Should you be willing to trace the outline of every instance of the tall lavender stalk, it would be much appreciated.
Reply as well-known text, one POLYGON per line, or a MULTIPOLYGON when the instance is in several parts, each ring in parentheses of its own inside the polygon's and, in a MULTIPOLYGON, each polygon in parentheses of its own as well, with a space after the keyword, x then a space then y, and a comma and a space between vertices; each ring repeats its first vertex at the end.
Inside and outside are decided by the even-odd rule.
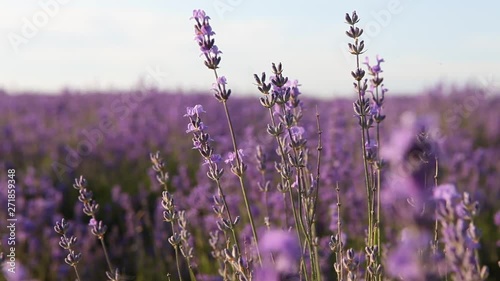
MULTIPOLYGON (((220 155, 214 153, 214 149, 211 143, 213 140, 206 131, 206 127, 201 118, 201 113, 205 112, 200 104, 193 107, 188 107, 187 112, 184 116, 189 118, 190 122, 186 133, 193 133, 193 149, 198 150, 209 170, 207 173, 208 178, 215 182, 217 187, 217 195, 213 196, 214 202, 213 209, 219 219, 217 223, 218 228, 225 234, 228 229, 231 232, 234 244, 225 248, 223 257, 232 267, 235 272, 242 278, 248 278, 250 271, 245 269, 242 259, 242 252, 240 244, 236 234, 236 226, 240 221, 239 215, 234 218, 230 211, 222 185, 221 179, 225 170, 218 167, 222 159, 220 155), (230 252, 228 248, 231 248, 230 252)), ((229 157, 225 162, 231 162, 232 169, 235 169, 233 163, 235 159, 242 158, 243 154, 241 150, 238 150, 237 153, 230 153, 229 157)))
POLYGON ((369 118, 370 108, 369 100, 365 95, 368 87, 367 83, 367 79, 363 79, 365 75, 365 71, 361 69, 360 60, 360 56, 364 51, 364 41, 359 39, 363 33, 363 29, 358 28, 356 25, 359 21, 359 17, 355 11, 350 16, 347 12, 345 17, 346 21, 350 26, 348 31, 346 33, 348 37, 352 38, 354 42, 348 44, 350 53, 356 57, 356 69, 350 73, 355 80, 354 87, 358 95, 358 99, 354 104, 354 110, 358 119, 358 123, 361 129, 361 145, 363 161, 364 174, 367 197, 368 229, 367 246, 373 246, 373 231, 374 225, 372 193, 373 185, 369 169, 367 146, 370 142, 368 130, 371 125, 372 125, 373 119, 369 118))
POLYGON ((192 261, 193 257, 193 249, 188 241, 189 233, 187 230, 187 223, 184 211, 178 211, 174 203, 174 199, 171 193, 169 192, 167 183, 168 179, 168 173, 164 170, 165 166, 163 160, 160 156, 159 152, 150 154, 150 159, 152 163, 152 167, 156 174, 156 179, 164 189, 162 193, 162 200, 161 204, 164 209, 163 216, 165 221, 170 223, 172 232, 172 236, 168 240, 174 249, 175 254, 177 271, 179 280, 182 280, 179 253, 180 252, 185 259, 187 264, 191 280, 196 281, 196 277, 193 271, 193 265, 192 261), (178 225, 178 231, 176 231, 176 225, 178 225))
POLYGON ((218 101, 222 103, 228 124, 229 131, 233 147, 233 152, 235 156, 236 164, 231 170, 238 178, 240 183, 243 198, 248 216, 250 222, 259 263, 262 263, 258 245, 258 237, 254 220, 250 207, 246 190, 244 175, 247 167, 240 155, 238 146, 234 131, 234 128, 227 102, 231 94, 231 90, 226 88, 227 80, 224 76, 219 76, 217 71, 221 60, 220 54, 222 53, 215 44, 215 40, 213 37, 215 33, 209 23, 210 19, 203 10, 194 10, 192 19, 196 21, 195 27, 196 39, 205 58, 204 64, 214 72, 216 83, 214 83, 215 96, 218 101))
MULTIPOLYGON (((280 163, 275 163, 275 168, 281 180, 277 189, 283 193, 286 201, 286 191, 289 197, 299 244, 305 250, 309 250, 310 258, 311 279, 316 281, 320 274, 315 227, 314 223, 319 181, 319 170, 317 171, 316 180, 309 170, 307 161, 308 153, 306 146, 308 140, 304 137, 305 129, 299 123, 302 117, 302 104, 299 98, 300 94, 298 80, 292 81, 283 75, 283 67, 281 63, 277 65, 273 63, 272 68, 273 75, 270 76, 270 82, 266 83, 266 75, 264 71, 260 77, 254 74, 258 89, 264 96, 260 98, 261 105, 267 109, 272 123, 267 125, 267 132, 275 138, 278 147, 276 151, 280 159, 280 163)), ((301 261, 301 270, 306 279, 309 279, 303 258, 301 261)), ((317 121, 318 135, 321 136, 321 130, 319 124, 319 116, 317 121)), ((321 141, 318 150, 318 155, 321 150, 321 141)))
POLYGON ((99 209, 99 206, 93 198, 93 193, 87 187, 87 183, 86 179, 81 176, 75 180, 73 187, 79 191, 79 201, 83 203, 83 211, 87 216, 91 217, 89 224, 92 234, 98 238, 101 244, 108 267, 110 273, 115 272, 111 263, 107 249, 104 240, 104 236, 107 230, 107 226, 102 223, 104 222, 96 220, 96 215, 99 209))
MULTIPOLYGON (((371 66, 367 56, 364 64, 365 64, 371 77, 370 82, 371 103, 370 108, 370 117, 375 121, 376 131, 375 142, 368 141, 367 151, 368 155, 368 159, 373 169, 375 169, 376 179, 372 180, 374 192, 372 200, 372 208, 371 212, 376 217, 374 223, 373 243, 381 250, 381 236, 380 232, 381 228, 381 204, 380 199, 381 183, 383 163, 380 152, 381 151, 380 130, 381 123, 385 120, 386 116, 382 114, 383 105, 385 98, 385 93, 388 91, 382 83, 384 79, 381 76, 382 71, 381 64, 385 60, 377 55, 376 59, 377 63, 371 66)), ((380 257, 380 251, 378 251, 378 257, 380 257)))
POLYGON ((364 63, 367 68, 369 76, 370 87, 368 90, 368 79, 364 78, 366 73, 360 66, 360 55, 364 53, 364 41, 359 39, 364 31, 355 25, 359 22, 359 18, 355 11, 350 15, 346 13, 345 20, 350 26, 348 31, 346 32, 347 36, 353 39, 353 43, 348 43, 349 51, 356 59, 356 69, 350 73, 355 80, 354 88, 358 96, 358 98, 354 104, 354 109, 361 131, 362 152, 364 176, 367 196, 368 232, 365 251, 367 256, 368 277, 377 280, 381 280, 381 275, 379 273, 382 244, 381 237, 381 194, 383 161, 381 157, 381 135, 380 126, 386 117, 382 112, 385 96, 387 90, 383 84, 381 63, 385 60, 377 56, 375 64, 371 65, 367 56, 364 63), (370 129, 375 125, 375 136, 370 135, 370 129), (371 93, 371 99, 365 96, 367 92, 371 93))

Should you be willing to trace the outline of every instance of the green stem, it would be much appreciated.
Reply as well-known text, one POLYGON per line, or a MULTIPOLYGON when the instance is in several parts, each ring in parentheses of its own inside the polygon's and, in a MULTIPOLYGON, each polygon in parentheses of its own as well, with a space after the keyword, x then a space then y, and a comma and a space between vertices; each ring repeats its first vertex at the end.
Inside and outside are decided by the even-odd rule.
MULTIPOLYGON (((176 264, 178 275, 179 280, 182 281, 182 277, 180 268, 180 264, 178 250, 178 245, 175 245, 174 248, 176 263, 176 264)), ((175 221, 171 221, 171 225, 172 235, 175 235, 174 222, 175 221)))
MULTIPOLYGON (((296 222, 296 227, 295 227, 299 243, 300 248, 301 248, 306 245, 302 243, 302 238, 300 234, 299 225, 299 221, 295 207, 295 203, 293 197, 293 195, 291 187, 287 190, 289 191, 290 199, 290 200, 292 207, 291 207, 295 222, 296 222)), ((301 267, 305 277, 306 277, 306 280, 308 280, 307 273, 307 268, 306 270, 304 259, 302 254, 301 261, 301 267)))
POLYGON ((106 261, 108 265, 108 267, 110 271, 110 273, 113 273, 113 268, 112 268, 108 253, 103 239, 102 237, 98 239, 102 242, 101 243, 105 257, 106 261))
POLYGON ((81 279, 79 275, 79 273, 77 269, 77 268, 76 264, 75 266, 73 266, 76 276, 77 280, 80 281, 81 279))
MULTIPOLYGON (((228 108, 227 100, 223 100, 223 105, 227 120, 234 151, 238 168, 241 173, 242 174, 238 175, 239 180, 245 205, 251 226, 259 263, 262 265, 261 255, 260 254, 258 242, 258 237, 252 213, 251 212, 250 207, 247 196, 244 181, 244 174, 243 163, 241 157, 239 156, 237 143, 232 122, 228 108)), ((218 74, 216 69, 214 69, 215 78, 218 79, 218 74)), ((218 84, 219 90, 222 90, 219 85, 218 84)))
POLYGON ((321 158, 322 146, 322 131, 320 125, 319 113, 316 106, 316 118, 318 139, 317 152, 317 162, 316 164, 317 168, 316 173, 316 184, 315 182, 316 188, 314 198, 312 217, 313 218, 315 217, 317 208, 317 202, 319 197, 320 175, 321 158))
POLYGON ((338 281, 343 280, 343 264, 342 266, 343 252, 342 233, 341 228, 342 224, 341 219, 341 212, 340 193, 340 189, 337 181, 336 185, 337 201, 337 217, 338 215, 337 225, 338 243, 339 243, 337 255, 337 263, 339 267, 339 272, 337 273, 338 277, 338 281))
MULTIPOLYGON (((226 213, 231 224, 234 222, 225 198, 225 196, 222 190, 222 188, 220 184, 220 181, 217 180, 216 184, 220 194, 226 213)), ((239 242, 237 238, 237 236, 233 226, 232 226, 230 230, 231 230, 232 236, 238 252, 241 256, 241 252, 239 242)))
POLYGON ((189 275, 190 275, 190 280, 193 281, 197 281, 196 276, 193 271, 192 266, 191 260, 186 254, 186 258, 185 256, 187 262, 189 275))
MULTIPOLYGON (((372 219, 370 214, 371 206, 371 193, 369 181, 368 168, 366 148, 365 144, 366 140, 367 129, 365 128, 366 120, 366 116, 362 108, 360 116, 362 126, 361 127, 362 134, 361 135, 361 141, 363 158, 364 174, 367 196, 368 218, 368 246, 371 246, 372 228, 372 219)), ((359 80, 357 80, 358 98, 360 102, 364 104, 364 98, 361 93, 361 84, 359 80)), ((356 66, 358 70, 360 67, 359 54, 356 54, 356 66)), ((356 37, 355 42, 356 47, 358 44, 358 40, 356 37)))

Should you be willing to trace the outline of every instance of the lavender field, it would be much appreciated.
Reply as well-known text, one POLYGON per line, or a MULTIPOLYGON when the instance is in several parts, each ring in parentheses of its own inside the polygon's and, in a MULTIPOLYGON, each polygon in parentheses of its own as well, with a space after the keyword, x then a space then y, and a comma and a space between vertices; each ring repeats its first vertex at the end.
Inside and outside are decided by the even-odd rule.
MULTIPOLYGON (((78 238, 77 248, 83 257, 80 264, 82 280, 96 280, 105 278, 106 265, 98 241, 90 232, 88 219, 82 212, 82 205, 77 199, 78 192, 72 187, 74 179, 84 174, 101 207, 99 218, 109 226, 106 240, 113 263, 125 274, 137 280, 159 280, 168 272, 175 273, 173 249, 167 240, 172 233, 163 217, 161 202, 161 186, 156 182, 148 153, 160 151, 165 161, 165 168, 170 176, 168 183, 179 209, 185 210, 194 247, 197 272, 216 274, 206 237, 217 228, 217 218, 212 209, 215 186, 206 176, 206 167, 192 146, 186 127, 185 108, 197 104, 203 104, 206 112, 204 119, 214 140, 215 149, 225 157, 231 150, 223 111, 217 101, 209 94, 188 95, 148 92, 140 96, 136 93, 103 93, 85 94, 67 93, 56 96, 27 94, 14 96, 2 94, 1 113, 2 144, 1 149, 2 183, 7 181, 6 170, 15 168, 17 175, 17 250, 18 271, 41 280, 70 280, 74 273, 64 262, 65 251, 58 246, 61 237, 53 230, 54 223, 64 217, 71 221, 71 232, 78 238), (128 98, 140 101, 115 111, 109 108, 116 101, 122 102, 128 98), (102 122, 111 122, 104 131, 100 129, 102 122)), ((500 129, 498 125, 500 100, 476 89, 462 89, 445 95, 436 91, 413 97, 389 97, 385 109, 387 120, 382 129, 383 143, 391 146, 391 153, 409 154, 411 145, 419 146, 416 137, 393 139, 412 130, 411 117, 432 119, 441 134, 435 149, 439 151, 439 183, 456 183, 457 190, 469 192, 472 198, 479 202, 480 210, 476 225, 482 230, 480 260, 495 272, 498 255, 500 192, 499 182, 500 129), (462 102, 472 96, 484 97, 472 111, 461 110, 447 117, 450 108, 464 108, 462 102)), ((304 96, 303 127, 312 151, 317 145, 316 108, 320 114, 323 142, 320 199, 318 203, 318 232, 320 253, 325 274, 332 276, 332 254, 328 245, 331 235, 337 232, 336 193, 335 188, 338 184, 340 191, 342 219, 348 245, 362 249, 365 222, 366 218, 361 159, 357 143, 359 133, 350 100, 315 100, 304 96)), ((231 102, 235 125, 247 165, 248 194, 254 204, 252 208, 261 232, 265 232, 264 217, 268 216, 273 229, 293 225, 290 217, 286 220, 282 194, 272 183, 266 195, 258 185, 262 184, 260 168, 271 174, 276 156, 272 139, 266 132, 265 112, 257 98, 233 98, 231 102), (262 169, 256 157, 258 145, 268 157, 262 169)), ((414 221, 408 221, 405 214, 415 211, 410 204, 403 204, 396 210, 388 203, 384 213, 384 235, 388 241, 398 241, 399 231, 414 221)), ((242 204, 236 180, 228 174, 225 181, 228 202, 236 213, 242 204)), ((393 191, 382 189, 382 195, 390 197, 397 193, 406 194, 405 185, 393 191)), ((248 227, 241 227, 241 241, 248 240, 251 235, 248 227)), ((2 206, 7 204, 7 189, 3 188, 1 195, 2 206)), ((2 244, 6 255, 7 234, 2 228, 2 244)), ((397 244, 388 244, 388 253, 396 249, 397 244)), ((412 259, 402 266, 417 266, 412 259)), ((1 221, 7 220, 6 212, 1 212, 1 221)), ((434 172, 429 171, 427 176, 431 182, 434 172)), ((222 164, 229 171, 229 164, 222 164)))
POLYGON ((318 99, 296 80, 287 78, 286 67, 278 62, 247 79, 256 86, 254 95, 242 96, 230 90, 209 18, 202 10, 195 10, 191 19, 200 53, 200 67, 207 67, 215 83, 205 91, 187 93, 162 91, 149 87, 139 87, 133 91, 80 92, 68 90, 57 94, 0 92, 0 223, 1 280, 254 280, 259 281, 306 280, 499 280, 500 274, 500 93, 487 81, 482 85, 435 88, 418 94, 404 95, 387 90, 383 69, 385 62, 380 56, 364 60, 364 43, 356 12, 345 15, 349 52, 357 59, 351 73, 354 84, 353 97, 318 99))

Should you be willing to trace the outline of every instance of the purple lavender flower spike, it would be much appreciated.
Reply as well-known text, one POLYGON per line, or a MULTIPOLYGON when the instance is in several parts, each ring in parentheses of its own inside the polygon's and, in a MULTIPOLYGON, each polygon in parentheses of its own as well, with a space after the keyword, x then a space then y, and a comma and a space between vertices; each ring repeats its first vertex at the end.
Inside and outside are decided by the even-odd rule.
POLYGON ((205 65, 210 69, 217 69, 221 59, 218 55, 222 53, 215 44, 215 41, 213 37, 215 33, 209 23, 210 17, 206 16, 206 13, 202 10, 193 10, 193 16, 189 19, 193 19, 196 21, 195 28, 195 39, 200 47, 201 55, 205 57, 205 65))

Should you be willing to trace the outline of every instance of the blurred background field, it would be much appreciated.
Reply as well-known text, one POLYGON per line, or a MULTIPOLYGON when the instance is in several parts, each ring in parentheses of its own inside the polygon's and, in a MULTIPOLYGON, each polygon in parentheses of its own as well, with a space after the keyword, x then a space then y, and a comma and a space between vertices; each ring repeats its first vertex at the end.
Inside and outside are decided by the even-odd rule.
MULTIPOLYGON (((84 174, 101 208, 100 217, 109 227, 106 238, 113 263, 123 272, 135 280, 157 280, 168 272, 174 272, 172 248, 166 239, 171 235, 162 215, 160 204, 161 190, 150 167, 149 153, 159 151, 165 160, 176 202, 181 209, 186 209, 192 231, 196 260, 200 272, 215 273, 205 239, 215 226, 211 197, 216 190, 207 178, 198 153, 192 149, 190 137, 185 133, 188 119, 184 117, 186 107, 201 103, 207 112, 203 118, 215 142, 215 149, 224 157, 231 151, 224 113, 220 104, 208 93, 184 94, 151 90, 146 92, 110 92, 80 93, 68 91, 55 95, 28 93, 13 95, 4 92, 0 93, 0 186, 7 182, 7 169, 16 169, 17 183, 16 207, 18 220, 16 253, 19 270, 38 280, 71 280, 74 273, 63 261, 66 254, 58 245, 59 237, 53 230, 53 224, 63 216, 71 221, 74 234, 79 238, 78 248, 84 257, 81 266, 84 280, 104 280, 106 267, 98 242, 90 233, 88 218, 81 212, 82 206, 77 199, 78 192, 71 186, 75 178, 84 174)), ((413 115, 432 119, 438 131, 439 183, 454 182, 460 191, 468 191, 480 203, 481 209, 478 225, 483 232, 481 260, 490 267, 492 280, 499 274, 496 262, 499 258, 500 222, 494 223, 495 213, 500 210, 500 111, 500 95, 472 87, 443 89, 439 88, 413 96, 387 96, 384 111, 388 119, 382 127, 382 144, 388 143, 391 134, 413 115)), ((340 184, 344 209, 342 216, 350 235, 347 240, 353 245, 360 245, 356 237, 363 237, 364 196, 357 124, 352 112, 352 100, 348 98, 330 99, 309 98, 306 92, 302 97, 304 104, 303 123, 311 149, 317 144, 315 116, 316 108, 320 114, 323 138, 322 186, 318 228, 325 271, 332 270, 327 243, 335 222, 331 205, 335 202, 335 183, 340 184)), ((248 165, 248 178, 260 177, 255 156, 256 146, 260 144, 269 156, 268 169, 273 169, 273 141, 266 131, 265 111, 260 105, 257 97, 234 97, 229 101, 239 139, 248 165)), ((269 214, 273 222, 281 221, 281 213, 280 195, 272 185, 269 197, 269 214)), ((263 202, 256 181, 248 181, 252 202, 263 202)), ((228 199, 234 207, 239 204, 238 187, 228 191, 228 199)), ((262 225, 265 206, 258 203, 253 206, 258 222, 262 225)), ((7 206, 7 188, 0 188, 0 205, 7 206)), ((6 252, 7 229, 1 228, 2 246, 6 252)), ((386 234, 389 238, 397 223, 388 221, 386 234)), ((0 221, 6 221, 6 213, 1 210, 0 221)), ((229 176, 226 183, 231 186, 233 179, 229 176)), ((247 226, 242 235, 250 231, 247 226)))

